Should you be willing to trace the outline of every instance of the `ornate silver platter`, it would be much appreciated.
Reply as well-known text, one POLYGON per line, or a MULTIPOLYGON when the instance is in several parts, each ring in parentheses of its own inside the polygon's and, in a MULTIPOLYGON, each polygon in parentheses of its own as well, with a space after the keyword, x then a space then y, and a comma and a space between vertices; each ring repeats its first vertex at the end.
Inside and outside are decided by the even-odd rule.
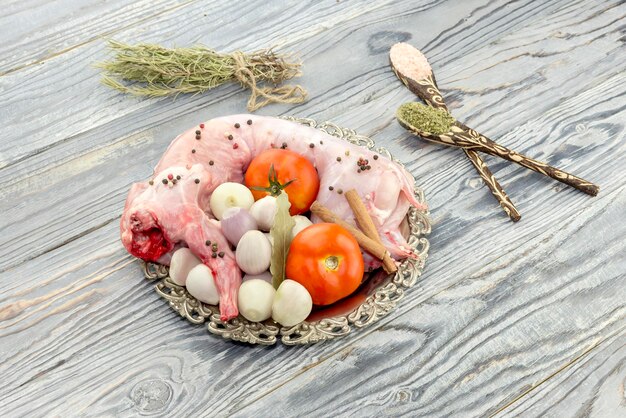
MULTIPOLYGON (((271 319, 260 323, 251 322, 240 316, 227 322, 221 321, 218 307, 199 302, 187 292, 185 288, 175 284, 168 278, 168 267, 156 264, 141 262, 145 278, 156 282, 155 291, 168 302, 169 306, 193 324, 207 324, 208 331, 228 339, 252 344, 273 345, 279 340, 286 345, 310 344, 344 336, 356 329, 371 325, 395 308, 406 290, 413 286, 423 270, 429 249, 429 242, 425 237, 431 230, 429 214, 411 207, 405 220, 405 233, 419 258, 410 260, 404 260, 395 274, 387 275, 380 269, 368 274, 360 288, 352 295, 332 305, 314 310, 306 321, 292 327, 282 327, 271 319)), ((339 138, 377 152, 401 164, 397 159, 393 158, 385 148, 377 147, 372 139, 357 134, 352 130, 346 129, 329 122, 318 123, 311 119, 285 117, 288 119, 317 129, 339 138)), ((425 203, 424 192, 416 185, 415 194, 418 201, 425 203)))

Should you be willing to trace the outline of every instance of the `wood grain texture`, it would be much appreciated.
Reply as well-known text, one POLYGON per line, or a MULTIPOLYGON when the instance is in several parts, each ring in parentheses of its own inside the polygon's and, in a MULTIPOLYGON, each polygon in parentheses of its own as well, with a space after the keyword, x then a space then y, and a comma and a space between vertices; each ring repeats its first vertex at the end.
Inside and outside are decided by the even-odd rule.
POLYGON ((425 1, 317 2, 94 2, 85 8, 70 0, 57 1, 54 8, 35 0, 8 3, 0 21, 3 26, 20 25, 21 37, 0 30, 0 67, 16 69, 0 77, 0 173, 4 181, 0 186, 0 372, 6 384, 0 388, 0 413, 4 416, 131 416, 153 414, 172 416, 257 416, 269 413, 280 416, 483 416, 491 414, 534 416, 623 416, 626 272, 624 208, 626 204, 626 152, 624 136, 626 78, 623 21, 626 8, 622 1, 505 1, 429 2, 425 1), (271 115, 288 114, 332 121, 372 137, 405 163, 426 191, 434 222, 431 254, 422 280, 387 319, 344 340, 310 347, 250 347, 218 339, 178 318, 141 279, 140 269, 118 242, 118 220, 130 183, 146 177, 173 136, 202 119, 244 111, 247 94, 235 86, 223 86, 206 95, 155 100, 134 100, 101 87, 91 63, 105 58, 104 42, 97 37, 109 31, 122 41, 186 45, 199 42, 224 50, 254 49, 274 44, 299 52, 306 66, 300 83, 309 88, 310 100, 299 106, 271 106, 258 113, 271 115), (514 226, 493 209, 492 200, 471 166, 457 151, 418 141, 406 134, 393 118, 396 107, 414 96, 398 83, 388 66, 388 48, 397 41, 409 41, 427 53, 452 113, 502 144, 598 183, 603 191, 593 199, 518 167, 489 157, 485 160, 526 217, 514 226), (33 21, 22 18, 29 10, 42 10, 33 21))
POLYGON ((518 416, 522 415, 543 416, 552 416, 556 417, 568 415, 581 416, 623 416, 626 412, 626 407, 624 403, 624 371, 626 355, 626 338, 623 333, 599 342, 593 345, 570 363, 564 365, 564 370, 553 378, 546 381, 545 384, 523 398, 509 409, 504 416, 518 416))
POLYGON ((103 38, 114 36, 117 32, 139 24, 148 24, 153 19, 190 3, 190 0, 132 1, 127 0, 83 2, 79 1, 52 1, 30 0, 3 5, 3 12, 0 16, 0 27, 10 27, 10 30, 3 31, 3 41, 0 47, 0 75, 11 73, 42 62, 103 38))

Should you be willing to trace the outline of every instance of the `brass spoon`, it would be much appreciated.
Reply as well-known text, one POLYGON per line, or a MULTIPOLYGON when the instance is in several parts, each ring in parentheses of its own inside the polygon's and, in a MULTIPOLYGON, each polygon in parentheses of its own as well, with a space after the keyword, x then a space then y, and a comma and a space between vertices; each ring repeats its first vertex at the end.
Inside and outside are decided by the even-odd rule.
MULTIPOLYGON (((447 107, 441 93, 438 88, 433 71, 424 55, 411 45, 404 43, 399 43, 392 46, 390 53, 390 65, 396 75, 408 89, 434 108, 440 108, 448 111, 447 107)), ((521 215, 478 153, 471 149, 463 149, 466 155, 501 206, 513 222, 521 220, 521 215)))
POLYGON ((481 134, 456 121, 451 126, 448 132, 441 134, 436 134, 424 131, 417 127, 413 126, 410 122, 405 119, 403 109, 406 106, 424 106, 413 103, 407 103, 399 108, 396 115, 399 122, 404 128, 421 137, 430 141, 440 144, 478 151, 497 156, 520 165, 554 179, 577 189, 592 196, 596 196, 600 190, 598 186, 585 180, 544 163, 530 158, 498 144, 481 134))

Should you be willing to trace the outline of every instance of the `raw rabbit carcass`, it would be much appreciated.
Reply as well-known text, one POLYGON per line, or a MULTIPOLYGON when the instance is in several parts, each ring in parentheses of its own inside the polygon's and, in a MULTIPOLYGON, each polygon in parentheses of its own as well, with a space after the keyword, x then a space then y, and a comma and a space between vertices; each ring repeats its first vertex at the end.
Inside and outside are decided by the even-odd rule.
MULTIPOLYGON (((222 321, 237 317, 237 294, 241 281, 241 273, 236 264, 234 254, 211 213, 208 202, 215 187, 225 182, 243 182, 244 173, 251 160, 262 151, 272 148, 286 148, 305 156, 316 168, 320 178, 320 188, 317 200, 350 223, 355 224, 354 216, 342 192, 355 189, 364 201, 386 247, 396 260, 413 256, 411 249, 400 232, 400 225, 410 206, 424 208, 414 197, 412 176, 396 163, 367 149, 347 142, 316 129, 282 119, 249 115, 234 115, 210 120, 178 136, 170 145, 159 162, 150 180, 134 184, 129 193, 121 220, 121 239, 129 253, 144 260, 168 264, 173 250, 181 246, 187 246, 214 274, 220 297, 220 312, 222 321), (223 257, 213 257, 212 246, 216 242, 223 257), (367 169, 360 170, 359 161, 367 161, 367 169)), ((366 256, 366 267, 378 267, 378 261, 366 256)))

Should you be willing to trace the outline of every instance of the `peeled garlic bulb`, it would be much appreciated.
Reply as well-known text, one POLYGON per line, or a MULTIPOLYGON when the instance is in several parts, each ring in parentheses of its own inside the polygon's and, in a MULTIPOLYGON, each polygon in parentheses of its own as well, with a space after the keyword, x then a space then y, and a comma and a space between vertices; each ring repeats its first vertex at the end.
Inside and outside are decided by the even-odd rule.
POLYGON ((274 223, 274 219, 277 209, 276 198, 272 196, 267 196, 255 202, 254 202, 250 209, 250 213, 255 219, 260 230, 265 231, 269 231, 274 223))
POLYGON ((217 219, 221 220, 224 212, 229 208, 234 207, 241 207, 248 210, 254 202, 253 196, 249 189, 243 185, 238 183, 229 182, 219 185, 213 192, 210 199, 210 210, 217 219))
POLYGON ((310 219, 305 216, 300 215, 296 215, 291 218, 295 221, 295 225, 292 230, 292 239, 301 231, 307 227, 313 224, 310 220, 310 219))
POLYGON ((296 325, 305 320, 311 312, 312 308, 312 299, 306 288, 297 282, 288 279, 283 281, 278 288, 275 295, 272 310, 272 318, 277 322, 283 326, 288 327, 296 325))
POLYGON ((243 235, 248 231, 257 229, 257 224, 254 218, 250 215, 246 209, 238 207, 233 207, 226 210, 222 215, 223 217, 220 226, 224 235, 230 243, 236 246, 243 235))
POLYGON ((202 262, 193 254, 189 248, 180 248, 173 253, 170 263, 169 271, 169 275, 173 282, 179 285, 185 286, 188 274, 194 267, 202 262))
POLYGON ((239 311, 244 317, 250 321, 255 322, 263 321, 269 318, 272 314, 272 307, 274 296, 276 292, 272 285, 265 281, 258 279, 252 279, 242 283, 238 292, 238 307, 239 311))
POLYGON ((271 246, 268 240, 261 231, 248 231, 240 238, 236 251, 236 260, 239 268, 248 274, 261 274, 269 268, 271 259, 271 246))
POLYGON ((263 272, 263 273, 255 275, 246 274, 244 275, 242 280, 245 281, 251 280, 258 279, 265 281, 271 284, 272 280, 272 276, 270 272, 268 271, 263 272))
POLYGON ((186 288, 189 293, 198 300, 207 304, 216 305, 219 303, 219 295, 212 272, 210 270, 205 264, 199 264, 190 271, 187 277, 186 288))

